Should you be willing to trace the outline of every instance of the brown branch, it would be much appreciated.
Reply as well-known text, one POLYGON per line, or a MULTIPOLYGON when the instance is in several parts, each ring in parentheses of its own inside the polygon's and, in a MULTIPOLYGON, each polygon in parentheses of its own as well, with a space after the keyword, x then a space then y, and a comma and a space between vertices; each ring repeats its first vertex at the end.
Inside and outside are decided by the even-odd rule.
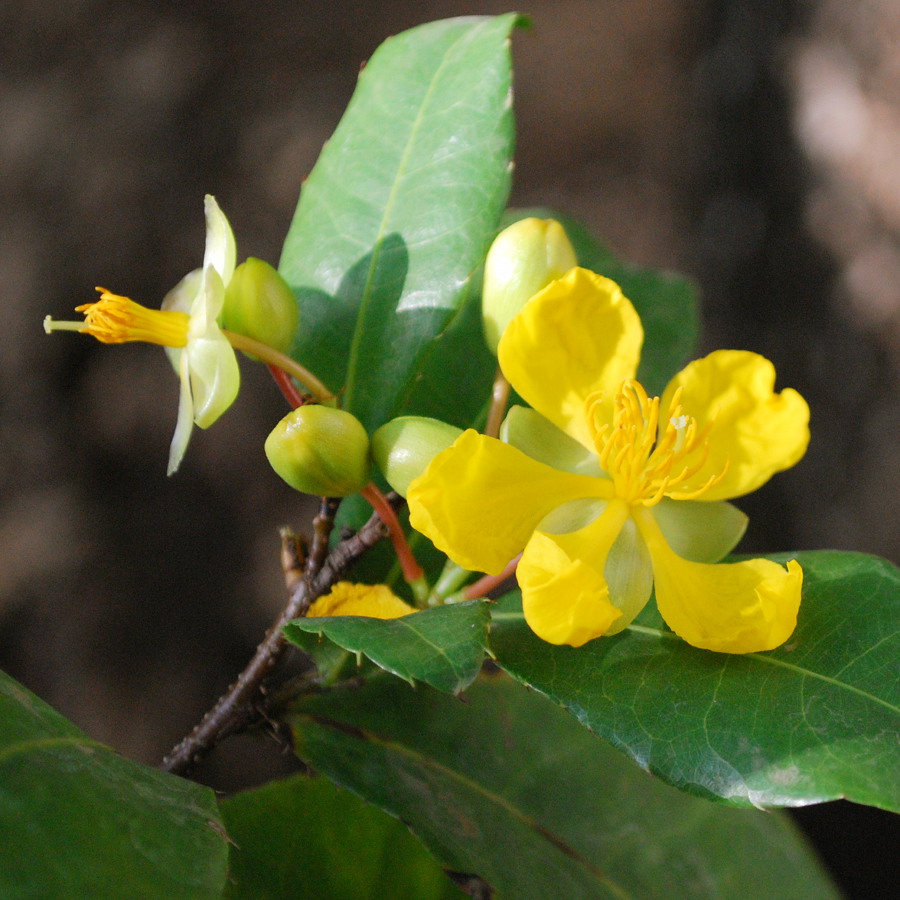
MULTIPOLYGON (((269 630, 248 664, 234 683, 189 735, 182 740, 162 762, 163 770, 176 774, 185 774, 216 745, 228 736, 246 728, 263 717, 258 703, 262 682, 284 652, 287 643, 281 630, 284 624, 305 614, 311 603, 330 589, 356 560, 388 534, 376 513, 359 531, 345 538, 324 556, 337 502, 325 498, 314 523, 315 531, 309 560, 320 554, 325 558, 316 572, 312 572, 309 563, 303 577, 296 580, 286 606, 269 630)), ((400 498, 392 494, 392 502, 399 504, 400 498)))

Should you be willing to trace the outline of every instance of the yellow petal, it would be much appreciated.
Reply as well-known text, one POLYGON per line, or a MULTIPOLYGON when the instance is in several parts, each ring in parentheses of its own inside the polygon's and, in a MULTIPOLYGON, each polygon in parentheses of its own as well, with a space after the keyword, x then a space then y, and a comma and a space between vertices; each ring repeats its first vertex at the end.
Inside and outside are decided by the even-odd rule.
POLYGON ((535 295, 509 324, 498 346, 498 358, 503 372, 514 388, 531 406, 590 450, 595 449, 585 414, 585 399, 598 390, 615 392, 623 379, 633 377, 637 369, 644 332, 636 311, 615 282, 582 268, 576 268, 535 295))
POLYGON ((762 485, 775 473, 796 464, 804 455, 809 439, 809 409, 804 399, 792 388, 774 393, 775 371, 771 362, 759 355, 745 351, 720 350, 690 364, 671 381, 662 398, 660 421, 666 422, 675 390, 682 386, 681 404, 684 414, 695 418, 699 430, 712 421, 708 443, 709 455, 704 465, 691 477, 678 485, 678 490, 685 493, 699 488, 713 476, 725 471, 724 477, 701 495, 703 501, 727 499, 749 493, 762 485))
POLYGON ((499 574, 513 557, 520 553, 540 520, 555 508, 570 500, 586 497, 610 497, 612 488, 608 480, 562 472, 530 458, 522 452, 495 439, 467 430, 446 450, 437 455, 422 474, 411 482, 407 496, 411 524, 457 563, 471 570, 499 574))
POLYGON ((396 618, 418 611, 398 597, 385 584, 369 585, 346 582, 338 582, 329 593, 319 598, 311 604, 306 617, 355 616, 363 616, 384 619, 396 618))
POLYGON ((779 564, 763 558, 734 563, 707 564, 690 562, 679 557, 668 547, 649 510, 638 510, 634 516, 649 548, 653 564, 656 596, 659 612, 672 630, 690 644, 700 648, 729 653, 749 653, 772 649, 784 643, 794 630, 801 599, 802 569, 796 561, 789 561, 786 570, 779 564))
POLYGON ((552 535, 536 530, 524 551, 517 570, 517 578, 522 591, 523 611, 527 623, 537 636, 550 643, 577 647, 605 633, 622 614, 610 601, 608 586, 603 574, 608 554, 628 514, 628 507, 620 501, 613 501, 599 518, 582 530, 564 535, 552 535))

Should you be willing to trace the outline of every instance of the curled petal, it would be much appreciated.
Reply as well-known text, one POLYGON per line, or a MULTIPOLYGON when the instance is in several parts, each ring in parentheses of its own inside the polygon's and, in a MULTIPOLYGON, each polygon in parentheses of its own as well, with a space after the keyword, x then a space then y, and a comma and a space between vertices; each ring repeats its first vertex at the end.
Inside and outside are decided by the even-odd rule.
POLYGON ((307 613, 307 617, 358 616, 385 619, 401 617, 418 611, 398 597, 384 584, 370 585, 353 583, 344 581, 336 584, 328 594, 319 598, 311 604, 307 613))
POLYGON ((623 379, 633 377, 637 369, 643 337, 643 330, 637 312, 615 282, 582 268, 576 268, 535 295, 511 321, 499 343, 498 358, 503 372, 514 388, 531 406, 591 451, 595 449, 585 413, 585 400, 596 391, 616 391, 623 379))
POLYGON ((604 634, 623 614, 610 602, 608 585, 604 576, 607 556, 628 516, 627 506, 620 502, 612 502, 598 519, 580 531, 562 535, 553 535, 537 530, 526 546, 517 570, 517 577, 522 591, 523 611, 527 623, 537 636, 550 643, 577 647, 604 634))
POLYGON ((224 285, 216 270, 210 267, 203 274, 202 289, 194 303, 188 333, 188 344, 185 352, 188 356, 194 409, 194 421, 199 427, 206 428, 218 419, 234 402, 240 387, 240 373, 234 349, 218 326, 216 319, 224 298, 224 285))
POLYGON ((690 562, 679 557, 669 548, 648 510, 641 510, 635 515, 650 552, 653 564, 657 605, 662 617, 673 631, 693 646, 718 652, 747 653, 772 649, 784 643, 794 630, 801 598, 802 570, 796 561, 789 561, 786 569, 771 560, 755 559, 734 563, 709 564, 690 562))
POLYGON ((200 428, 207 428, 229 408, 237 396, 240 385, 240 372, 234 350, 220 330, 191 342, 186 351, 189 358, 191 391, 193 396, 194 420, 200 428))
POLYGON ((171 351, 171 358, 179 374, 180 382, 180 395, 176 426, 171 443, 167 471, 167 475, 171 475, 176 472, 185 453, 189 442, 194 422, 194 411, 190 380, 190 375, 186 351, 181 349, 171 351))
POLYGON ((467 430, 446 450, 436 456, 421 475, 411 482, 407 496, 411 524, 457 563, 471 570, 500 574, 508 562, 522 550, 540 520, 551 511, 567 501, 584 497, 609 497, 612 483, 601 479, 562 472, 534 460, 518 450, 495 439, 467 430))
POLYGON ((165 310, 182 312, 190 315, 196 300, 203 288, 203 269, 195 269, 179 281, 177 285, 168 292, 162 301, 161 309, 165 310))
POLYGON ((689 364, 670 383, 662 397, 660 422, 667 422, 675 389, 683 388, 680 402, 685 414, 695 418, 699 431, 712 422, 708 443, 709 455, 697 472, 677 487, 684 493, 699 489, 713 477, 723 472, 724 476, 701 495, 704 501, 733 498, 753 491, 766 482, 772 475, 797 463, 805 453, 809 440, 809 409, 802 396, 790 388, 774 393, 775 369, 771 362, 757 354, 745 351, 720 350, 689 364))
POLYGON ((212 195, 206 195, 204 204, 206 221, 206 242, 203 269, 211 266, 217 271, 223 282, 227 285, 233 275, 236 259, 236 244, 233 231, 228 220, 223 213, 212 195))

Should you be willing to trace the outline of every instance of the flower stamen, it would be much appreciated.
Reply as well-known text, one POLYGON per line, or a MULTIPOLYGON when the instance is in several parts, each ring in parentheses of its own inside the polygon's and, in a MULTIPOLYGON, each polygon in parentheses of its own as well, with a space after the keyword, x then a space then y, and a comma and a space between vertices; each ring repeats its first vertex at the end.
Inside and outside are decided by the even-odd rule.
POLYGON ((693 499, 703 494, 724 477, 729 467, 727 462, 722 471, 711 476, 700 487, 688 488, 686 484, 703 469, 709 458, 708 440, 713 422, 700 429, 693 417, 684 413, 681 406, 682 388, 678 389, 673 396, 668 419, 660 430, 660 397, 650 398, 638 382, 626 379, 613 399, 612 424, 602 424, 601 405, 610 401, 609 394, 597 394, 587 399, 587 409, 601 466, 613 479, 617 495, 632 505, 655 506, 665 496, 681 499, 693 499))
POLYGON ((104 288, 98 287, 101 296, 98 301, 78 306, 75 311, 83 313, 85 317, 84 322, 55 321, 48 315, 44 321, 44 328, 48 334, 55 330, 67 330, 90 334, 101 342, 108 344, 139 341, 177 348, 187 346, 190 315, 181 311, 149 309, 123 296, 113 294, 104 288))

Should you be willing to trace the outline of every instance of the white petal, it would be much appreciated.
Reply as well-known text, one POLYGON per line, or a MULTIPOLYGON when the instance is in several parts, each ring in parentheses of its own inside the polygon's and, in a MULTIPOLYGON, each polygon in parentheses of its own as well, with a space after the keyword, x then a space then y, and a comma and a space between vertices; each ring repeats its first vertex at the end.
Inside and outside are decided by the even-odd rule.
POLYGON ((215 331, 190 343, 186 352, 189 359, 190 373, 190 383, 194 407, 194 421, 199 427, 206 428, 222 415, 233 402, 239 392, 240 374, 235 352, 226 338, 216 326, 215 331))
POLYGON ((202 290, 203 274, 202 269, 196 269, 181 279, 177 285, 167 293, 162 302, 161 306, 162 310, 183 312, 190 315, 195 302, 202 290))
POLYGON ((236 244, 232 228, 212 195, 206 195, 205 200, 206 232, 206 243, 203 267, 213 266, 219 274, 226 286, 231 279, 234 270, 236 259, 236 244))
POLYGON ((193 425, 194 414, 187 355, 183 350, 179 358, 180 395, 178 412, 175 430, 170 447, 167 475, 172 475, 178 468, 187 448, 190 438, 193 425))

